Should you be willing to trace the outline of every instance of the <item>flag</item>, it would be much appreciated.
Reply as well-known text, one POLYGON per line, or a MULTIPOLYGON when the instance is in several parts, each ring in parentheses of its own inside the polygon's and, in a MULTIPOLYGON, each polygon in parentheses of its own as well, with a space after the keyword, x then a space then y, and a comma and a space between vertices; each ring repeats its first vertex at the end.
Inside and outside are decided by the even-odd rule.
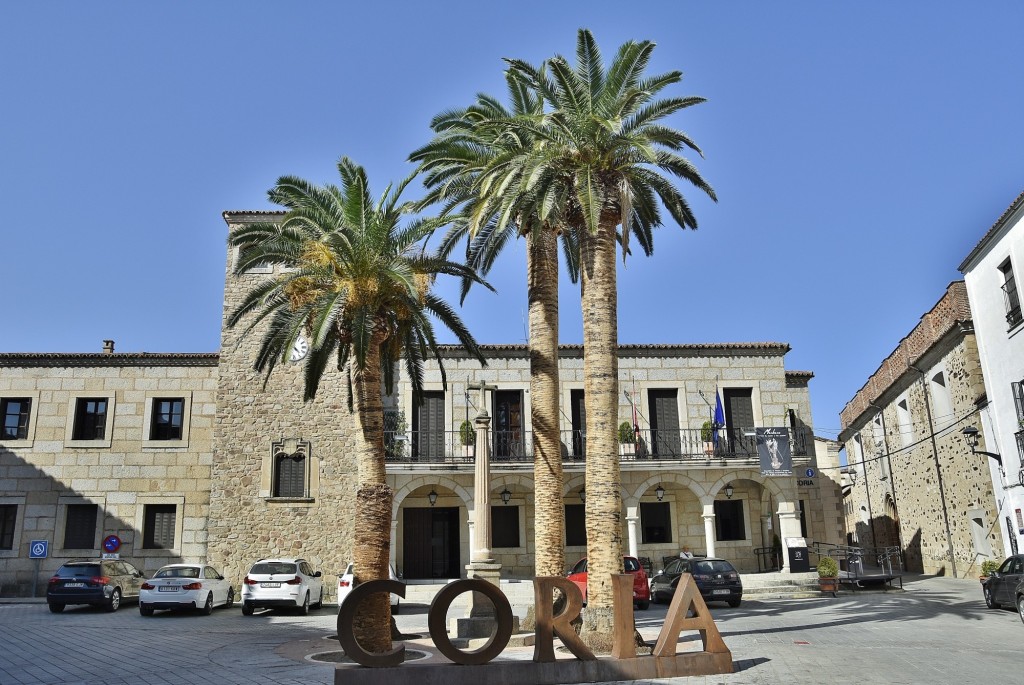
POLYGON ((716 402, 714 418, 714 442, 717 448, 718 436, 718 429, 725 426, 725 420, 723 407, 720 394, 716 386, 716 402))

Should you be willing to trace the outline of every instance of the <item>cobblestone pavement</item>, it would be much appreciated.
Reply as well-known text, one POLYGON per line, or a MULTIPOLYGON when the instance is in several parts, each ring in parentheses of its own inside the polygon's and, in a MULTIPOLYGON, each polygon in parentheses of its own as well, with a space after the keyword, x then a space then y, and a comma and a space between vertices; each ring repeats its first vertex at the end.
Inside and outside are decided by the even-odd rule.
MULTIPOLYGON (((978 581, 917 577, 905 582, 906 592, 858 594, 816 599, 745 601, 738 610, 715 604, 711 610, 733 656, 736 672, 730 675, 668 679, 660 683, 917 683, 965 685, 998 682, 1022 682, 1024 627, 1014 611, 985 609, 978 581)), ((130 605, 113 614, 89 608, 72 607, 55 616, 41 603, 0 604, 0 685, 100 684, 107 685, 176 685, 195 684, 316 685, 333 683, 333 667, 284 655, 337 649, 337 642, 324 639, 334 632, 336 612, 331 606, 305 617, 269 612, 243 618, 238 607, 216 610, 211 617, 160 612, 145 619, 130 605)), ((425 632, 427 606, 405 604, 397 622, 404 633, 425 632)), ((652 641, 661 627, 665 606, 636 613, 641 634, 652 641)), ((531 651, 507 652, 502 658, 529 658, 531 651)), ((698 641, 698 635, 682 635, 683 641, 698 641)))

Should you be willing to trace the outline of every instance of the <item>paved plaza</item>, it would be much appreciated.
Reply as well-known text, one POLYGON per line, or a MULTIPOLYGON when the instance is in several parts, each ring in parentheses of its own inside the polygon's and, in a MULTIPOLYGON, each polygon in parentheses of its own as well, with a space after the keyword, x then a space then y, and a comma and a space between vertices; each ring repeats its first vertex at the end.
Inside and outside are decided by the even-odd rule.
MULTIPOLYGON (((658 680, 663 683, 889 683, 969 684, 1021 682, 1024 660, 1024 627, 1014 610, 986 610, 978 581, 917 576, 905 579, 905 592, 851 594, 811 599, 745 601, 738 610, 714 604, 711 610, 732 654, 736 672, 729 675, 658 680)), ((216 610, 212 616, 161 613, 144 619, 131 604, 112 614, 86 607, 70 607, 62 615, 49 614, 45 603, 0 603, 0 684, 189 685, 193 684, 316 685, 333 683, 334 666, 306 660, 304 655, 340 649, 334 640, 336 609, 330 606, 304 617, 272 612, 244 618, 238 607, 216 610)), ((396 621, 404 633, 426 633, 426 605, 405 603, 396 621)), ((649 611, 637 612, 638 627, 646 639, 655 639, 667 607, 652 606, 649 611)), ((509 650, 501 658, 530 658, 531 650, 509 650)), ((683 642, 700 638, 683 633, 683 642)))

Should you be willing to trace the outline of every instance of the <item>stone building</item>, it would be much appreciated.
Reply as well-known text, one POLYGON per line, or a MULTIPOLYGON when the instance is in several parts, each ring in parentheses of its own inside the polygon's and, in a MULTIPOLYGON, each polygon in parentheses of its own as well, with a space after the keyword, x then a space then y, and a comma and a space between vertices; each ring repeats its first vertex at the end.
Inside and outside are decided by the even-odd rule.
MULTIPOLYGON (((355 473, 353 429, 344 374, 328 371, 313 402, 302 402, 302 348, 267 379, 252 369, 259 337, 223 325, 220 354, 119 354, 110 349, 98 354, 0 354, 0 413, 4 420, 0 453, 0 594, 28 594, 35 570, 28 553, 30 540, 48 540, 51 552, 35 578, 44 580, 64 559, 99 555, 102 538, 115 533, 123 540, 120 555, 147 570, 178 560, 211 563, 238 584, 254 559, 273 556, 304 557, 325 574, 328 589, 350 560, 353 540, 355 473)), ((653 565, 683 549, 730 558, 745 572, 770 567, 773 537, 842 543, 843 527, 837 449, 813 437, 808 385, 813 373, 785 369, 786 343, 620 346, 620 420, 640 429, 621 448, 624 552, 651 559, 653 565), (765 476, 759 455, 758 432, 762 449, 790 450, 789 470, 765 476), (726 425, 706 428, 718 393, 722 401, 726 425)), ((403 368, 394 394, 385 398, 387 476, 395 494, 392 522, 392 561, 409 581, 464 577, 473 538, 473 460, 462 441, 462 424, 485 407, 492 418, 486 440, 490 450, 493 547, 505 578, 529 578, 533 572, 533 498, 528 349, 521 345, 490 345, 483 348, 489 363, 484 368, 458 347, 442 345, 447 385, 434 362, 428 365, 424 400, 415 404, 403 368), (483 398, 466 390, 482 381, 497 388, 483 398)), ((566 557, 569 564, 585 554, 585 440, 582 347, 566 345, 560 351, 566 557)), ((269 267, 233 276, 234 252, 229 249, 225 279, 224 318, 254 284, 275 274, 269 267)), ((273 218, 274 212, 226 212, 228 226, 273 218)))
POLYGON ((977 417, 977 402, 985 393, 965 283, 953 282, 936 305, 902 341, 841 412, 842 431, 838 439, 844 443, 851 470, 857 470, 847 499, 857 527, 849 532, 856 543, 867 548, 901 547, 907 570, 960 577, 976 575, 982 561, 1003 556, 988 463, 984 457, 972 454, 960 431, 977 417))
POLYGON ((26 595, 34 581, 45 589, 45 579, 65 560, 98 555, 101 541, 110 534, 122 539, 120 554, 148 572, 170 562, 205 559, 213 456, 217 354, 120 354, 108 340, 105 352, 90 354, 0 354, 0 509, 0 595, 26 595), (47 540, 47 558, 39 562, 28 558, 31 540, 47 540))

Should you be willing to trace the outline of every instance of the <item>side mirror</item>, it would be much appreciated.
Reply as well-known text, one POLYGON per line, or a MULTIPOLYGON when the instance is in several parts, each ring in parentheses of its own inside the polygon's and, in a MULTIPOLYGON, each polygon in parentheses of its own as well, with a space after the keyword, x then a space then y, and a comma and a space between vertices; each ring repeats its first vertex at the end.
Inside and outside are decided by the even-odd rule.
POLYGON ((322 574, 320 571, 316 571, 313 575, 313 577, 318 578, 322 576, 322 574))
POLYGON ((664 569, 659 569, 656 573, 656 575, 660 575, 664 573, 664 569))

